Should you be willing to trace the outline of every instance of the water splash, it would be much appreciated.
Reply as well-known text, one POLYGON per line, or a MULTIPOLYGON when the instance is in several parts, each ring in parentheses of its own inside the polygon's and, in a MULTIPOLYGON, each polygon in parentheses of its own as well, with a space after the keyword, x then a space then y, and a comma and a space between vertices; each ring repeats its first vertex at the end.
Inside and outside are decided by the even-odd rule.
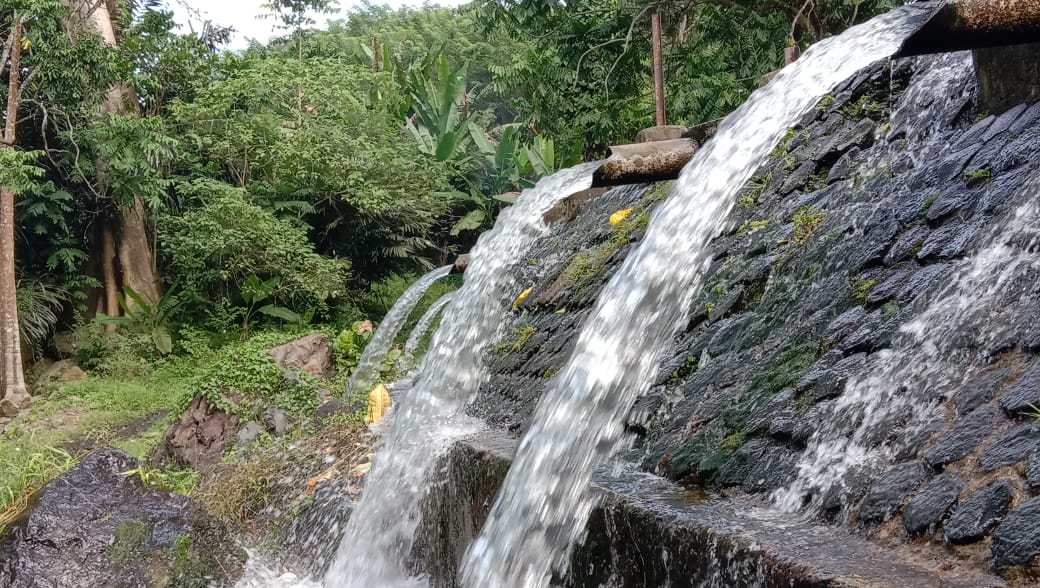
POLYGON ((508 269, 547 228, 542 215, 561 199, 591 186, 591 174, 599 163, 587 163, 563 170, 541 180, 535 187, 525 191, 515 204, 503 210, 494 228, 482 235, 473 250, 464 283, 446 308, 440 328, 436 332, 413 387, 391 415, 390 432, 377 452, 360 502, 351 517, 334 561, 325 578, 326 587, 365 586, 398 586, 418 583, 408 572, 408 560, 421 514, 421 500, 425 496, 431 468, 454 440, 476 428, 474 422, 463 414, 484 379, 483 355, 488 345, 496 338, 516 283, 508 269))
POLYGON ((1040 205, 1037 201, 1040 181, 1034 179, 1021 193, 1027 202, 1016 209, 1011 219, 994 230, 981 250, 957 265, 950 280, 940 286, 941 295, 914 319, 902 325, 892 348, 877 352, 864 376, 848 382, 822 427, 812 437, 798 466, 798 476, 792 484, 773 493, 773 502, 783 511, 797 511, 809 500, 808 514, 819 511, 823 500, 833 488, 840 492, 850 472, 880 469, 909 447, 903 446, 940 417, 938 406, 952 390, 957 390, 968 376, 966 366, 981 363, 986 353, 997 347, 1006 333, 990 327, 995 324, 1026 324, 1029 311, 1021 306, 1035 288, 1040 265, 1036 252, 1040 245, 1040 205), (901 430, 902 443, 876 437, 878 431, 901 430))
POLYGON ((415 366, 415 353, 421 343, 423 336, 427 334, 432 324, 444 308, 452 299, 454 293, 450 292, 445 294, 431 305, 418 321, 406 342, 401 356, 398 361, 398 368, 409 373, 415 366))
POLYGON ((587 490, 595 467, 615 451, 622 436, 623 420, 635 399, 649 387, 662 354, 684 316, 706 267, 706 244, 722 230, 737 193, 789 127, 795 124, 834 86, 871 63, 892 54, 912 28, 911 16, 921 12, 920 7, 906 6, 883 15, 814 46, 798 62, 780 72, 769 85, 757 91, 720 125, 717 135, 698 152, 684 170, 667 201, 655 213, 641 246, 629 256, 599 297, 595 308, 581 333, 570 361, 544 396, 481 533, 465 556, 461 577, 464 587, 535 587, 548 585, 552 570, 565 571, 574 544, 581 538, 593 504, 587 490))
POLYGON ((348 382, 348 391, 359 391, 366 392, 378 379, 382 364, 398 333, 415 306, 432 284, 439 279, 448 275, 452 271, 453 265, 448 265, 432 271, 421 277, 408 288, 398 299, 380 324, 372 339, 365 348, 356 368, 348 382))

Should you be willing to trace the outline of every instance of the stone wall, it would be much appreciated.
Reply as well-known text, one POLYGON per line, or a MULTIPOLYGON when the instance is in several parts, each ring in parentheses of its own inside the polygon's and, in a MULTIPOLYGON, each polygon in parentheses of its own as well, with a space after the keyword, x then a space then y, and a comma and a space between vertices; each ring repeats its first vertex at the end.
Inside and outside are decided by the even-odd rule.
MULTIPOLYGON (((793 484, 823 435, 853 440, 871 457, 826 487, 796 486, 786 493, 811 505, 814 517, 852 525, 876 539, 924 549, 933 557, 999 569, 1009 578, 1022 578, 1040 548, 1040 433, 1028 405, 1040 403, 1040 332, 1035 274, 1029 262, 1006 283, 980 269, 975 251, 998 244, 1017 207, 1037 197, 1029 182, 1040 174, 1040 104, 1021 104, 998 116, 976 116, 974 80, 969 55, 954 54, 883 64, 858 76, 830 95, 784 141, 748 185, 730 216, 730 230, 711 243, 712 262, 685 327, 649 393, 638 401, 628 421, 643 468, 691 487, 746 496, 770 505, 769 494, 793 484), (883 402, 865 403, 856 396, 882 375, 889 379, 883 402), (910 325, 934 335, 919 340, 910 325)), ((470 411, 518 437, 554 373, 564 365, 598 292, 641 237, 649 211, 660 202, 668 186, 618 189, 587 205, 574 220, 559 224, 514 268, 529 294, 518 304, 490 358, 492 376, 470 411), (608 222, 613 211, 634 209, 620 225, 608 222)), ((1035 243, 1008 234, 1009 245, 1034 262, 1035 243)))

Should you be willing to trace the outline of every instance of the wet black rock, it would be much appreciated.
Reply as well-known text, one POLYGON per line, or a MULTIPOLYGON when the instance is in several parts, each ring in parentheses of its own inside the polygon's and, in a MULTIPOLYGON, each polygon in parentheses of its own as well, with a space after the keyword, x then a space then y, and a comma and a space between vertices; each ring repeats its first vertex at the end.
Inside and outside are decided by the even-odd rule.
POLYGON ((1040 552, 1040 520, 1040 497, 1036 497, 1024 502, 1008 514, 1003 522, 994 532, 991 552, 995 563, 998 568, 1020 565, 1029 565, 1040 552))
POLYGON ((11 535, 0 557, 0 586, 15 588, 58 586, 71 588, 103 586, 111 588, 163 585, 188 586, 225 586, 234 582, 245 557, 223 526, 205 514, 196 503, 186 496, 144 486, 138 476, 125 474, 140 467, 135 459, 119 449, 101 449, 87 456, 67 472, 57 477, 44 488, 40 500, 23 521, 7 532, 11 535))
POLYGON ((911 267, 900 267, 892 270, 879 279, 867 295, 866 301, 872 304, 880 304, 896 297, 907 283, 915 272, 915 269, 911 267))
POLYGON ((1040 444, 1040 425, 1028 423, 1013 429, 1003 437, 995 442, 981 453, 978 460, 984 471, 991 470, 1004 465, 1011 465, 1023 460, 1035 450, 1040 444))
POLYGON ((955 257, 962 254, 981 226, 977 223, 969 223, 954 221, 937 229, 921 244, 921 248, 917 253, 917 259, 926 259, 933 256, 944 257, 955 257))
POLYGON ((965 188, 961 188, 956 190, 945 193, 937 197, 928 209, 926 216, 927 220, 934 221, 946 217, 963 210, 968 210, 974 207, 977 196, 974 192, 969 191, 965 188))
POLYGON ((829 184, 849 178, 852 174, 857 164, 856 157, 860 154, 861 150, 857 147, 853 147, 836 161, 829 171, 826 181, 829 184))
POLYGON ((969 379, 953 397, 953 403, 958 413, 963 415, 988 402, 993 398, 1005 380, 1010 376, 1011 370, 1006 368, 985 371, 969 379))
POLYGON ((984 406, 974 411, 959 421, 958 425, 930 449, 924 459, 933 466, 945 465, 962 459, 971 453, 978 445, 984 439, 1003 422, 1006 420, 999 410, 990 406, 984 406))
POLYGON ((1031 455, 1026 469, 1026 481, 1030 489, 1034 492, 1040 492, 1040 449, 1031 455))
POLYGON ((898 466, 891 470, 875 483, 867 493, 860 505, 859 514, 860 520, 870 523, 882 522, 898 512, 911 493, 926 479, 928 474, 927 469, 923 463, 916 461, 898 466))
POLYGON ((1019 413, 1029 410, 1031 405, 1040 406, 1040 362, 1036 362, 1032 367, 1003 394, 1000 403, 1005 410, 1011 413, 1019 413))
POLYGON ((947 472, 935 477, 914 497, 908 505, 904 515, 903 526, 906 531, 911 534, 918 534, 936 528, 956 500, 966 483, 957 473, 947 472))
POLYGON ((945 537, 947 542, 954 544, 970 543, 980 539, 993 528, 1008 511, 1012 497, 1012 486, 1008 479, 1001 479, 977 490, 959 503, 945 524, 945 537))
POLYGON ((936 263, 927 266, 918 271, 911 277, 906 282, 900 290, 896 298, 900 302, 911 301, 926 292, 936 284, 942 281, 953 269, 953 265, 948 263, 936 263))
POLYGON ((889 265, 901 262, 911 258, 932 231, 927 225, 914 225, 905 231, 896 241, 891 247, 883 259, 884 263, 889 265))
POLYGON ((1040 321, 1036 321, 1031 326, 1024 336, 1022 341, 1025 349, 1034 353, 1040 350, 1040 321))
POLYGON ((797 473, 797 465, 800 454, 781 444, 772 443, 764 448, 756 463, 749 471, 743 485, 744 490, 750 492, 768 492, 787 485, 792 481, 797 473))

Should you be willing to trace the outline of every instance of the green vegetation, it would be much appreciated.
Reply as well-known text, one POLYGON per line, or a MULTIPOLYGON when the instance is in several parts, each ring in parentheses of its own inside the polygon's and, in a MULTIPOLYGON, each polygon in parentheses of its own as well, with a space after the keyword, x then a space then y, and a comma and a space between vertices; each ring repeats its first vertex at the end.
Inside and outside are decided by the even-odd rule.
POLYGON ((965 178, 971 181, 986 181, 992 178, 993 174, 992 170, 989 165, 972 170, 965 171, 964 174, 965 178))
POLYGON ((877 278, 862 278, 855 282, 852 288, 853 297, 862 302, 866 302, 867 297, 877 282, 877 278))
POLYGON ((738 227, 738 232, 752 234, 766 227, 769 223, 769 219, 763 219, 761 220, 748 220, 746 221, 738 227))
POLYGON ((875 120, 880 120, 883 118, 887 118, 888 110, 886 106, 878 102, 869 95, 864 95, 855 101, 844 106, 838 111, 847 118, 855 120, 866 118, 871 118, 875 120))
POLYGON ((793 226, 793 242, 798 245, 804 244, 809 237, 815 232, 824 221, 826 217, 826 212, 807 205, 795 212, 792 218, 793 226))

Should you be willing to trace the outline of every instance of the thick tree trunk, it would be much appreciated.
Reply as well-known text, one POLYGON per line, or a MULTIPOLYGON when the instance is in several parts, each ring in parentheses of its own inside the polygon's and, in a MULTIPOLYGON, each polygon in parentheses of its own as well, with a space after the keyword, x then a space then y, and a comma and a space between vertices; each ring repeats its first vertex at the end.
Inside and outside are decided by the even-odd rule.
MULTIPOLYGON (((18 316, 14 251, 15 239, 15 195, 11 187, 3 185, 0 189, 0 416, 7 417, 13 416, 31 403, 24 380, 18 316)), ((14 149, 16 134, 22 41, 22 32, 20 16, 16 11, 12 17, 14 33, 11 37, 9 83, 5 125, 2 138, 2 149, 14 149)))
MULTIPOLYGON (((106 236, 114 234, 115 240, 114 249, 119 271, 104 274, 105 300, 114 300, 122 286, 128 286, 150 303, 156 302, 161 296, 161 287, 148 230, 146 207, 141 198, 135 196, 131 205, 121 210, 119 216, 112 217, 115 225, 106 225, 104 229, 106 236), (109 275, 121 277, 121 285, 117 280, 109 281, 109 275)), ((101 2, 97 0, 79 0, 73 26, 82 26, 101 36, 112 47, 119 45, 112 16, 112 10, 117 9, 116 2, 101 2)), ((128 84, 118 83, 109 89, 101 108, 101 114, 139 115, 135 92, 128 84)), ((105 313, 114 316, 120 313, 107 304, 108 309, 105 313)), ((113 258, 102 252, 106 263, 113 258)))

